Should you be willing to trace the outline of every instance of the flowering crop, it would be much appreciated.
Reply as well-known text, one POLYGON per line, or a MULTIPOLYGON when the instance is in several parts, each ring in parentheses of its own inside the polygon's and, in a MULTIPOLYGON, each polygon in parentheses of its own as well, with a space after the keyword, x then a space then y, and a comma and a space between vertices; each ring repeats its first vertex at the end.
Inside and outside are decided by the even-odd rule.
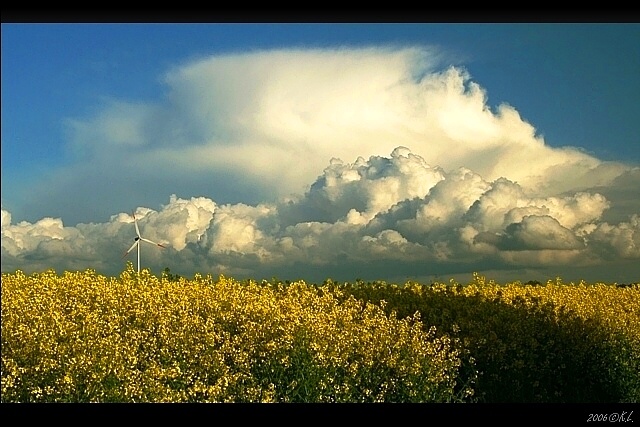
POLYGON ((402 286, 383 283, 368 283, 342 284, 341 289, 347 294, 374 303, 385 301, 386 312, 396 311, 399 317, 420 313, 423 324, 436 326, 438 332, 463 340, 464 348, 476 363, 470 367, 462 366, 460 383, 465 383, 464 376, 470 374, 476 383, 476 397, 478 401, 495 402, 640 402, 640 288, 638 284, 623 287, 612 284, 563 283, 559 278, 544 285, 524 284, 517 282, 501 285, 476 274, 472 282, 464 285, 455 282, 423 284, 409 282, 402 286))
POLYGON ((52 270, 28 276, 21 272, 2 274, 2 402, 455 402, 638 402, 640 391, 640 287, 563 282, 559 279, 537 286, 517 282, 501 285, 475 274, 472 283, 390 284, 383 282, 334 283, 331 279, 319 285, 298 282, 238 281, 227 277, 196 274, 192 280, 167 274, 155 278, 147 269, 136 274, 131 263, 119 277, 105 277, 92 270, 59 274, 52 270))
POLYGON ((301 281, 288 284, 250 281, 242 282, 222 276, 216 279, 196 274, 193 280, 158 278, 145 269, 138 275, 130 265, 118 278, 108 278, 93 271, 56 273, 48 271, 27 276, 20 271, 2 276, 2 402, 442 402, 471 400, 474 390, 458 383, 461 353, 449 335, 423 326, 419 316, 400 318, 386 314, 381 306, 343 295, 338 288, 309 285, 301 281))

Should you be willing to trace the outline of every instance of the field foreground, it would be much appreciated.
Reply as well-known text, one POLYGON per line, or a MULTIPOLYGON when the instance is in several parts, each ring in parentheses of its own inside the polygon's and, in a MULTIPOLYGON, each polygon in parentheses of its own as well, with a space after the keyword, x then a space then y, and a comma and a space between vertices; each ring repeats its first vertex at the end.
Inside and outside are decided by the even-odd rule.
POLYGON ((640 402, 640 286, 596 283, 563 283, 559 278, 546 284, 496 283, 476 274, 470 283, 393 284, 373 282, 307 284, 303 281, 239 281, 229 277, 197 274, 191 279, 164 273, 158 278, 145 269, 138 275, 130 264, 118 277, 105 277, 93 271, 57 273, 53 270, 28 276, 20 271, 2 274, 2 402, 557 402, 640 402))

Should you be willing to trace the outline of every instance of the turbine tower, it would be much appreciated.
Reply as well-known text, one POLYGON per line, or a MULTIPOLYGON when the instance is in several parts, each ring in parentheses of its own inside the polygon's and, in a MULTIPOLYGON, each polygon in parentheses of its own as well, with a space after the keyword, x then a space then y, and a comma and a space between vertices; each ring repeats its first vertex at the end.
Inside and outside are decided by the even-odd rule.
POLYGON ((127 250, 123 256, 123 258, 130 253, 134 247, 137 247, 137 270, 140 274, 140 242, 143 241, 157 246, 163 248, 167 248, 161 244, 152 241, 141 236, 136 217, 135 216, 135 212, 131 212, 134 220, 136 234, 135 241, 131 247, 127 250))

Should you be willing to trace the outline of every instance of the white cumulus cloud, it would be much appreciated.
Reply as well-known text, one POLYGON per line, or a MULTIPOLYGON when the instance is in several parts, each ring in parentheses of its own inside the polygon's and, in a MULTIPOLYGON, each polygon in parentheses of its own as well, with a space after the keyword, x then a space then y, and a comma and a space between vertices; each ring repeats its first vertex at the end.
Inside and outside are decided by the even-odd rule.
POLYGON ((487 94, 464 68, 441 66, 439 51, 421 47, 371 47, 332 49, 282 49, 206 57, 176 66, 162 74, 167 96, 155 102, 107 100, 92 117, 69 119, 69 149, 76 159, 24 193, 24 211, 42 213, 35 222, 13 221, 15 213, 2 208, 2 271, 22 270, 94 268, 115 274, 123 269, 123 255, 135 236, 132 208, 145 237, 167 245, 166 250, 143 245, 142 259, 145 266, 183 271, 213 271, 252 276, 312 276, 317 280, 340 273, 346 278, 383 273, 390 277, 468 272, 472 269, 530 271, 549 265, 565 267, 605 265, 613 256, 630 261, 615 272, 638 278, 640 201, 630 195, 637 190, 640 169, 620 162, 604 162, 573 147, 549 147, 515 108, 506 104, 490 107, 487 94))

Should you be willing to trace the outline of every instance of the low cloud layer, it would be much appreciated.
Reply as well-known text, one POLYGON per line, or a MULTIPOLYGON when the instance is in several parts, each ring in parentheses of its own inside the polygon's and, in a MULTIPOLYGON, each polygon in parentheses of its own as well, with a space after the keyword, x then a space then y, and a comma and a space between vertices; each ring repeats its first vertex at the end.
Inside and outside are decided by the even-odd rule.
MULTIPOLYGON (((404 277, 418 278, 438 274, 456 274, 498 266, 507 270, 569 271, 577 267, 606 267, 612 259, 626 262, 626 271, 607 272, 631 280, 637 276, 640 257, 640 217, 636 213, 617 225, 599 220, 611 204, 600 193, 582 192, 541 198, 528 195, 522 186, 506 178, 488 181, 469 169, 461 168, 448 172, 439 167, 428 165, 423 158, 399 146, 388 156, 374 156, 349 163, 334 159, 306 193, 267 204, 219 204, 206 197, 180 198, 174 195, 158 210, 140 207, 135 211, 143 237, 166 244, 167 249, 142 245, 142 264, 156 271, 169 267, 175 273, 211 272, 250 278, 299 278, 320 281, 330 277, 341 280, 398 280, 404 277)), ((114 274, 123 270, 126 260, 121 258, 135 236, 133 217, 127 213, 114 214, 108 222, 65 227, 60 219, 45 218, 35 223, 12 224, 10 212, 2 210, 2 270, 82 269, 90 268, 114 274)), ((127 258, 136 264, 135 253, 127 258)))
POLYGON ((551 148, 509 104, 490 108, 485 92, 462 68, 442 67, 437 52, 420 48, 276 50, 205 58, 175 68, 165 75, 166 99, 156 104, 112 100, 94 117, 69 121, 70 147, 77 162, 53 174, 43 186, 32 188, 24 205, 33 211, 58 213, 34 222, 13 221, 10 211, 2 209, 2 271, 92 268, 111 275, 124 269, 123 254, 135 236, 130 207, 135 206, 143 236, 168 245, 166 250, 143 244, 142 264, 157 271, 167 267, 176 273, 211 272, 237 276, 352 280, 356 278, 392 280, 462 274, 478 271, 519 275, 518 279, 601 273, 602 280, 637 281, 640 277, 640 205, 634 192, 640 185, 640 168, 622 163, 603 162, 573 147, 551 148))

